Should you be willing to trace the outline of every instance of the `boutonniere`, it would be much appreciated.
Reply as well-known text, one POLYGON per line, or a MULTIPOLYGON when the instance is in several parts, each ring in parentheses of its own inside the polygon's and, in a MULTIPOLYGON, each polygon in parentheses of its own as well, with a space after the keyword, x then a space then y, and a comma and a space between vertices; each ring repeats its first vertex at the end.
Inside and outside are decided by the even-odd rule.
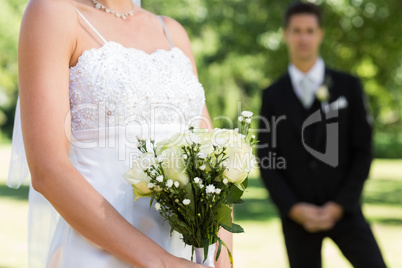
POLYGON ((329 112, 329 108, 328 104, 330 97, 330 93, 329 88, 332 84, 332 82, 331 77, 327 76, 326 76, 324 80, 324 82, 318 89, 315 94, 315 95, 317 99, 321 104, 322 109, 325 113, 329 112))
POLYGON ((320 86, 316 92, 316 97, 321 103, 324 102, 328 102, 329 98, 329 90, 327 85, 325 84, 324 84, 320 86))

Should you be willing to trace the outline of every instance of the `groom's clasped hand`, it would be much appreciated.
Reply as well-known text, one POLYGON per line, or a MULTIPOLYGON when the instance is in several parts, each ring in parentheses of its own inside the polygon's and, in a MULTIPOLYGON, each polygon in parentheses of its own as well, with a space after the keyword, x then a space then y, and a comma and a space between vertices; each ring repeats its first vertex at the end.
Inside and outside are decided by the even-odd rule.
POLYGON ((343 210, 341 206, 335 203, 330 201, 321 206, 303 202, 295 204, 290 210, 289 215, 291 219, 292 219, 304 227, 305 230, 312 233, 323 231, 327 231, 333 228, 335 225, 341 218, 343 214, 343 210))

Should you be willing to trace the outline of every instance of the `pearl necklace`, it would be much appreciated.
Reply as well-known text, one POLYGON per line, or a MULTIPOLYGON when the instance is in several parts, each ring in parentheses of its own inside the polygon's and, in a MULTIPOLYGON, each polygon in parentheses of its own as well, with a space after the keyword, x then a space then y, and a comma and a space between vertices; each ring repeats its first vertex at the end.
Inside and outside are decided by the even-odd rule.
POLYGON ((123 18, 121 19, 126 20, 128 16, 133 16, 134 4, 133 7, 130 11, 124 13, 120 13, 112 10, 108 8, 102 4, 100 3, 96 0, 92 0, 94 4, 96 9, 101 9, 105 10, 105 12, 113 14, 118 18, 123 18))

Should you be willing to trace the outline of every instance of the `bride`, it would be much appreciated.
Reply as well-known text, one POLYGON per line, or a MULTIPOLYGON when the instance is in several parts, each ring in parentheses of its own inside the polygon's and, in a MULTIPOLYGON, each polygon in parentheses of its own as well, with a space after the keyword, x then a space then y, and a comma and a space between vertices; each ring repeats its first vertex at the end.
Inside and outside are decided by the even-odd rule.
MULTIPOLYGON (((204 90, 198 81, 196 68, 188 37, 183 27, 173 19, 155 15, 141 8, 138 3, 127 0, 30 0, 22 20, 18 51, 19 69, 19 95, 13 141, 13 161, 25 163, 25 154, 31 176, 29 234, 29 267, 115 268, 126 267, 205 267, 189 261, 191 250, 184 245, 177 233, 170 234, 170 228, 156 211, 149 207, 149 199, 142 199, 135 202, 131 188, 121 175, 129 169, 131 160, 139 153, 135 143, 135 136, 152 138, 157 141, 190 127, 212 128, 205 103, 204 90), (18 137, 21 125, 23 137, 18 148, 18 137)), ((22 178, 18 178, 24 165, 11 164, 9 185, 20 184, 22 178)), ((230 267, 227 252, 223 251, 215 267, 230 267)), ((220 235, 230 246, 232 238, 230 234, 221 229, 220 235)))

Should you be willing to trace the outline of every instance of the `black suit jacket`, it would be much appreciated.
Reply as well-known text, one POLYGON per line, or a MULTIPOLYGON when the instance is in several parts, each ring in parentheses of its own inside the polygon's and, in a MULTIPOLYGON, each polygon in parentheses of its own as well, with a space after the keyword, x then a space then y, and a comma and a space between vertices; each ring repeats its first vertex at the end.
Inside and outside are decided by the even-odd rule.
POLYGON ((325 74, 330 95, 328 102, 332 103, 340 97, 346 99, 347 103, 342 109, 338 109, 338 116, 326 120, 326 114, 321 110, 322 121, 309 126, 304 129, 305 144, 324 154, 326 146, 327 125, 338 126, 337 134, 338 140, 338 165, 334 167, 316 158, 307 151, 302 141, 302 124, 312 114, 321 108, 320 102, 316 99, 311 109, 305 110, 295 93, 288 72, 268 88, 263 91, 260 126, 258 155, 262 179, 273 201, 277 206, 282 216, 287 216, 291 207, 298 202, 306 202, 321 205, 329 201, 333 201, 341 205, 346 213, 354 213, 360 209, 360 199, 364 182, 368 175, 372 159, 372 130, 370 117, 367 113, 363 90, 359 79, 348 74, 335 71, 327 68, 325 74))

